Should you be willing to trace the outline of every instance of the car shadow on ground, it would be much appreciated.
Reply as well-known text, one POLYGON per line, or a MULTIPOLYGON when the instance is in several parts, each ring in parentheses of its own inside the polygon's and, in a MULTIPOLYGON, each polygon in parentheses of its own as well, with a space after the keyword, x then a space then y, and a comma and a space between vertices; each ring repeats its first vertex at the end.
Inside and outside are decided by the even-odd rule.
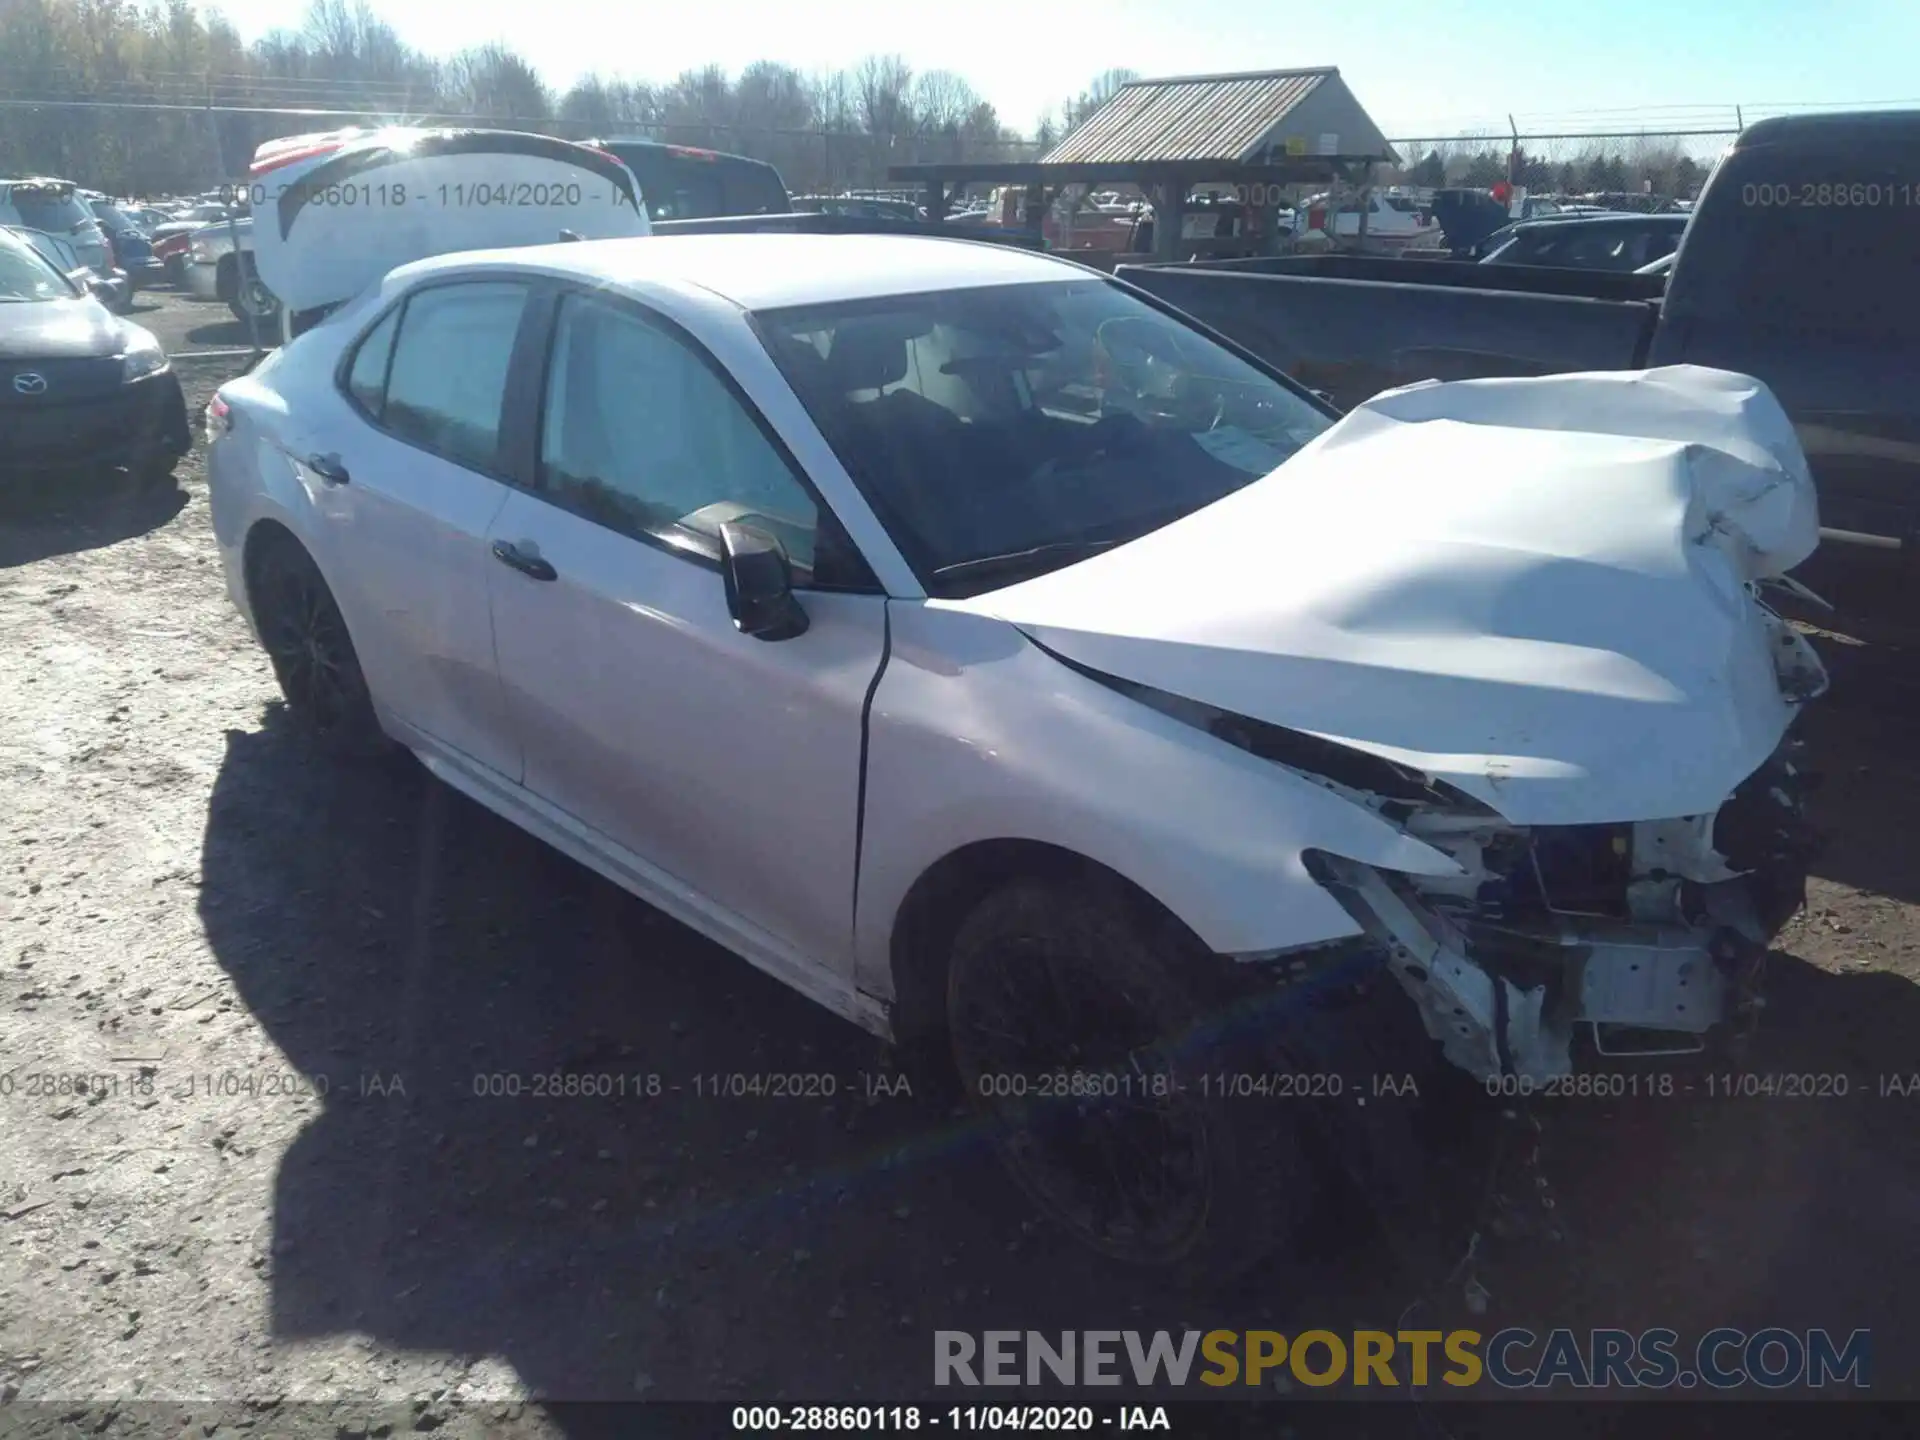
MULTIPOLYGON (((223 318, 198 325, 186 331, 186 340, 196 346, 226 348, 252 347, 257 340, 248 322, 229 316, 222 306, 223 318)), ((271 344, 275 334, 264 321, 259 325, 258 343, 263 347, 271 344)))
POLYGON ((123 473, 97 476, 59 476, 13 486, 0 500, 0 570, 28 564, 54 556, 101 548, 154 531, 172 521, 188 503, 188 496, 173 479, 148 487, 139 487, 123 473))
MULTIPOLYGON (((1214 1290, 1182 1290, 1082 1252, 1030 1217, 973 1126, 921 1096, 896 1095, 882 1049, 861 1033, 425 776, 411 763, 343 768, 311 757, 272 710, 262 730, 229 732, 203 841, 200 916, 218 961, 289 1066, 326 1080, 326 1102, 282 1157, 275 1184, 270 1280, 273 1335, 285 1339, 358 1332, 406 1349, 504 1357, 535 1395, 563 1399, 851 1399, 925 1396, 938 1329, 1404 1328, 1412 1282, 1377 1246, 1321 1245, 1214 1290), (832 1076, 798 1099, 727 1097, 734 1075, 832 1076)), ((1490 1319, 1469 1321, 1456 1287, 1432 1294, 1432 1323, 1663 1324, 1696 1332, 1718 1324, 1876 1326, 1885 1355, 1899 1354, 1892 1259, 1905 1250, 1920 1197, 1913 1108, 1855 1093, 1845 1104, 1686 1097, 1561 1107, 1537 1136, 1522 1106, 1476 1271, 1496 1298, 1490 1319)), ((1914 986, 1884 973, 1835 977, 1783 956, 1775 964, 1775 1029, 1757 1055, 1774 1063, 1880 1072, 1911 1062, 1920 1006, 1914 986)))
POLYGON ((505 1356, 536 1393, 579 1399, 900 1396, 930 1383, 934 1331, 1016 1324, 1058 1329, 1264 1314, 1333 1293, 1384 1320, 1405 1298, 1376 1256, 1335 1255, 1276 1286, 1252 1276, 1233 1290, 1178 1305, 1036 1223, 972 1125, 901 1086, 878 1043, 403 763, 396 768, 329 768, 272 723, 257 733, 230 732, 203 845, 201 911, 207 937, 246 1005, 295 1069, 328 1078, 327 1103, 283 1157, 275 1189, 272 1315, 278 1337, 362 1331, 407 1348, 505 1356), (731 1076, 819 1077, 796 1098, 727 1097, 731 1076))

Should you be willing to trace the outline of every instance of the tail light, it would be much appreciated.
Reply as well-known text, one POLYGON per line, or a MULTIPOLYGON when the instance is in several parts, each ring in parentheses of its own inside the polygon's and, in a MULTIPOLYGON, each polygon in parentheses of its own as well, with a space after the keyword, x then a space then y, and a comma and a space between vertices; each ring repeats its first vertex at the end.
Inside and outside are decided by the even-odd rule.
POLYGON ((206 406, 204 429, 207 442, 211 444, 232 431, 231 407, 217 391, 206 406))
POLYGON ((106 255, 107 267, 110 270, 118 267, 118 259, 116 246, 112 234, 103 230, 102 237, 106 255))

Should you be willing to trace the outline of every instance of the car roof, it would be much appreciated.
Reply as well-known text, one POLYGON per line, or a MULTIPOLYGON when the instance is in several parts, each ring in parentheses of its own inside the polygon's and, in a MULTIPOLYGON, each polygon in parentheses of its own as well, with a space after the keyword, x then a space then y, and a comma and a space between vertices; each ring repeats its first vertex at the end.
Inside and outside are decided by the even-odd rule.
POLYGON ((1910 142, 1920 130, 1920 109, 1870 110, 1778 116, 1759 120, 1748 126, 1735 140, 1733 148, 1743 151, 1760 146, 1816 143, 1827 147, 1898 140, 1910 142))
POLYGON ((1687 214, 1645 214, 1630 212, 1610 212, 1603 214, 1585 214, 1546 216, 1514 224, 1513 229, 1530 232, 1579 226, 1644 225, 1648 223, 1683 227, 1689 218, 1687 214))
POLYGON ((617 146, 624 148, 640 149, 664 155, 677 156, 704 162, 733 162, 773 169, 769 162, 741 154, 716 150, 706 147, 687 146, 637 137, 608 136, 601 138, 580 142, 594 148, 617 146))
POLYGON ((456 253, 411 263, 394 271, 391 278, 403 284, 436 273, 484 268, 539 268, 611 285, 655 283, 699 287, 748 310, 828 303, 990 285, 1072 280, 1089 275, 1083 268, 1023 249, 954 237, 752 233, 661 235, 456 253))

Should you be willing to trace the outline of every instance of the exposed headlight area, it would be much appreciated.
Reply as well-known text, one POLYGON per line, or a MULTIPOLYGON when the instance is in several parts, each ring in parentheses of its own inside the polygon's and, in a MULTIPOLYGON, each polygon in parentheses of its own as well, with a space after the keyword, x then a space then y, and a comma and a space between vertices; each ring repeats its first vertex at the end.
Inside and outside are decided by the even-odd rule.
POLYGON ((136 327, 129 327, 127 331, 128 339, 120 357, 123 382, 133 382, 164 371, 168 368, 169 359, 159 340, 149 331, 136 327))
MULTIPOLYGON (((1814 837, 1801 808, 1808 781, 1799 760, 1801 743, 1790 739, 1714 813, 1637 822, 1520 826, 1448 784, 1367 752, 1075 666, 1084 674, 1333 791, 1456 862, 1458 874, 1410 876, 1391 872, 1322 851, 1309 851, 1305 862, 1378 947, 1450 1063, 1486 1081, 1512 1075, 1537 1082, 1573 1073, 1577 1038, 1596 1055, 1617 1059, 1694 1053, 1707 1048, 1709 1033, 1752 1014, 1769 941, 1803 902, 1814 837)), ((1783 623, 1777 638, 1783 690, 1791 680, 1809 699, 1824 682, 1824 672, 1801 665, 1797 634, 1783 623)))
POLYGON ((1445 877, 1395 875, 1324 853, 1312 857, 1312 869, 1385 952, 1389 969, 1418 1007, 1427 1029, 1451 1062, 1480 1078, 1551 1079, 1574 1071, 1576 1038, 1607 1059, 1696 1053, 1706 1047, 1709 1033, 1751 1015, 1769 941, 1802 903, 1814 842, 1801 805, 1807 781, 1798 762, 1799 742, 1789 741, 1713 815, 1606 825, 1519 827, 1435 808, 1407 817, 1406 831, 1455 859, 1462 873, 1445 877))

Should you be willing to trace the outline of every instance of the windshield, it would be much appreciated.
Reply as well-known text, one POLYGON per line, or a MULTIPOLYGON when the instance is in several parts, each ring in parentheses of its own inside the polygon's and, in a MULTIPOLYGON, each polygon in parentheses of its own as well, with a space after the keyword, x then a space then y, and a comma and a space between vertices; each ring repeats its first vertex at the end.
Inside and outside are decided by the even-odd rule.
POLYGON ((1108 280, 1090 279, 967 289, 760 313, 757 325, 774 359, 931 594, 963 597, 1057 567, 1102 547, 1128 541, 1224 497, 1271 471, 1332 423, 1310 400, 1108 280))
POLYGON ((72 190, 63 188, 14 186, 8 197, 22 224, 28 228, 64 235, 91 219, 88 209, 72 190))
POLYGON ((77 293, 63 276, 26 245, 0 237, 0 303, 25 302, 71 299, 77 293))

